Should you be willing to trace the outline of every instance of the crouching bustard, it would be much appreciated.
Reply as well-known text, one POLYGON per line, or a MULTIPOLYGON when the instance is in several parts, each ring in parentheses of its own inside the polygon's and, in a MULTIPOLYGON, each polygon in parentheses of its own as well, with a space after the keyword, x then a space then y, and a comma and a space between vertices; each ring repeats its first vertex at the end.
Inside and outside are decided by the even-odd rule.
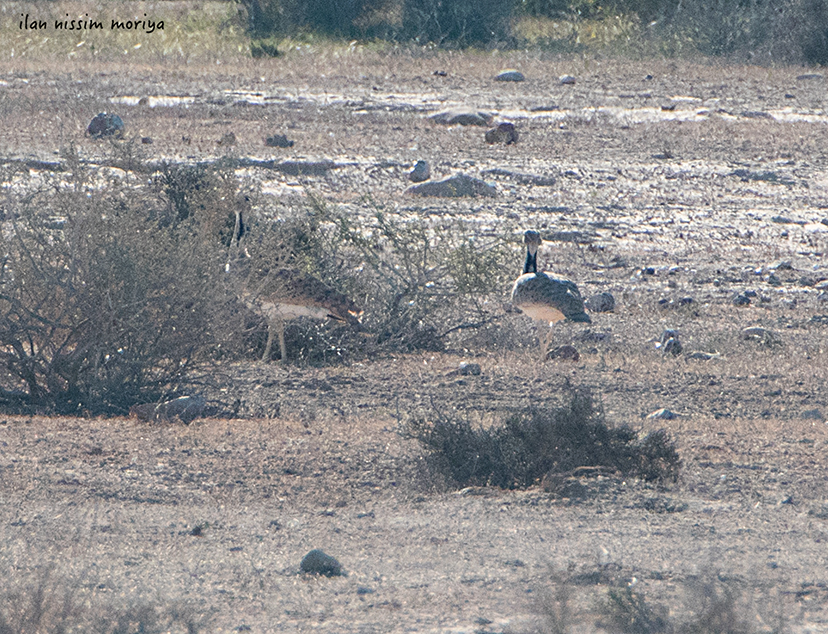
POLYGON ((347 296, 331 288, 313 276, 291 269, 279 268, 268 271, 264 277, 254 283, 252 289, 249 261, 250 256, 240 244, 244 232, 244 225, 241 211, 237 210, 234 230, 226 270, 232 277, 231 283, 236 285, 236 293, 248 308, 264 317, 268 324, 268 337, 262 361, 269 362, 275 332, 278 336, 282 364, 288 361, 284 333, 286 321, 303 316, 321 320, 328 318, 358 326, 362 310, 347 296))
POLYGON ((524 235, 527 252, 523 273, 514 283, 511 297, 513 305, 538 323, 538 333, 540 341, 542 358, 546 357, 547 350, 552 333, 551 324, 565 319, 570 321, 591 323, 591 319, 585 312, 583 300, 577 287, 572 281, 554 277, 537 269, 537 251, 543 241, 537 231, 527 230, 524 235))

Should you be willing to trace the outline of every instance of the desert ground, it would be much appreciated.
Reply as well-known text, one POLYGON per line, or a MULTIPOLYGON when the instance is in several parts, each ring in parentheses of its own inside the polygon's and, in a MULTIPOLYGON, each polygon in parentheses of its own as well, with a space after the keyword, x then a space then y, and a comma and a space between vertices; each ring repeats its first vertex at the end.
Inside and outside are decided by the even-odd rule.
POLYGON ((202 618, 204 632, 457 632, 554 631, 548 618, 561 577, 574 587, 572 631, 595 632, 599 602, 610 585, 630 586, 681 614, 684 587, 705 575, 736 586, 756 631, 822 632, 828 629, 828 446, 825 337, 828 326, 828 211, 826 78, 807 69, 552 57, 526 53, 373 54, 357 47, 324 55, 296 55, 240 65, 160 67, 131 65, 3 63, 0 72, 0 148, 6 161, 29 161, 34 174, 71 142, 89 165, 106 164, 111 145, 83 135, 90 118, 102 110, 120 114, 129 138, 150 137, 154 143, 134 146, 149 160, 204 161, 227 154, 261 160, 332 160, 336 166, 320 175, 294 175, 254 166, 268 196, 302 198, 308 187, 355 218, 370 213, 377 203, 398 217, 455 217, 473 221, 483 236, 506 232, 515 237, 515 278, 522 264, 520 235, 537 228, 547 240, 539 256, 544 268, 575 280, 585 297, 606 290, 617 298, 614 312, 592 314, 593 323, 556 326, 554 342, 575 344, 581 359, 538 361, 533 325, 513 314, 445 351, 384 355, 329 367, 237 361, 222 369, 208 396, 222 414, 190 423, 150 423, 124 418, 94 419, 5 416, 0 422, 0 560, 12 587, 23 587, 47 568, 57 588, 71 587, 89 606, 135 604, 181 606, 202 618), (406 416, 439 408, 487 424, 504 412, 559 403, 566 386, 590 390, 612 423, 642 430, 667 429, 684 463, 678 482, 659 485, 609 476, 584 481, 581 496, 562 497, 537 486, 525 491, 458 487, 435 474, 417 443, 398 432, 406 416), (417 198, 406 194, 408 171, 419 158, 430 161, 434 180, 463 172, 496 186, 496 198, 417 198), (457 107, 486 112, 515 123, 521 137, 515 145, 487 145, 482 127, 434 124, 428 116, 457 107), (332 578, 299 575, 299 561, 314 547, 338 558, 346 575, 332 578), (685 353, 665 356, 655 345, 666 328, 678 329, 685 353), (280 132, 296 142, 292 148, 267 148, 263 138, 280 132), (526 82, 494 82, 504 68, 520 69, 526 82), (489 346, 503 330, 527 345, 489 346), (457 375, 460 361, 480 363, 480 376, 457 375), (768 338, 744 338, 744 327, 767 328, 768 338), (663 407, 676 414, 670 419, 646 417, 663 407), (231 149, 217 143, 229 131, 237 138, 231 149), (735 305, 732 297, 748 291, 749 305, 735 305))

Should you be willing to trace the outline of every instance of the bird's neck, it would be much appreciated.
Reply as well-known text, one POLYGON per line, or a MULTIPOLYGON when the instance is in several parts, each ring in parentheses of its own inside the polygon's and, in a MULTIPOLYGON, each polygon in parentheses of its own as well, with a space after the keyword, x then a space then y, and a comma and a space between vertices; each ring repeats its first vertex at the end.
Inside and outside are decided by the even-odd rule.
POLYGON ((537 265, 536 254, 533 254, 528 250, 525 262, 523 272, 524 274, 531 273, 537 273, 537 265))

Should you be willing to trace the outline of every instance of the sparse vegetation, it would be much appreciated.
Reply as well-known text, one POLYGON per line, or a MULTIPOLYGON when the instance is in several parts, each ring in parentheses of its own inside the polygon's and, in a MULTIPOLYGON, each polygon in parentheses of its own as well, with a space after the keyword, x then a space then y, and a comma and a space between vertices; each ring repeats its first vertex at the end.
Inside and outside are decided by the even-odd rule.
POLYGON ((140 602, 129 606, 108 605, 102 600, 90 601, 79 588, 74 586, 71 581, 60 580, 47 568, 45 573, 40 574, 29 584, 18 584, 14 578, 6 579, 0 599, 0 634, 59 634, 82 631, 91 634, 196 634, 203 630, 209 620, 209 615, 199 613, 190 606, 178 605, 163 606, 140 602))
POLYGON ((600 569, 594 574, 570 571, 569 573, 553 572, 548 589, 539 605, 539 612, 543 622, 538 631, 550 634, 569 634, 577 623, 593 622, 596 627, 613 634, 780 634, 784 631, 784 617, 770 604, 763 611, 756 608, 753 593, 758 592, 767 603, 769 596, 761 587, 749 588, 743 583, 708 572, 700 576, 687 576, 678 583, 679 595, 662 601, 653 600, 637 582, 631 583, 618 574, 608 576, 600 569), (597 585, 583 585, 582 580, 586 577, 601 579, 597 585))
POLYGON ((580 467, 604 467, 628 476, 635 476, 650 480, 677 480, 681 461, 665 430, 654 431, 640 440, 637 433, 628 427, 610 427, 589 394, 574 392, 563 407, 553 410, 530 409, 506 418, 502 424, 489 427, 475 427, 467 420, 435 411, 430 418, 414 418, 407 423, 404 433, 417 439, 437 461, 439 466, 459 485, 494 486, 511 489, 531 486, 550 473, 568 473, 580 467))

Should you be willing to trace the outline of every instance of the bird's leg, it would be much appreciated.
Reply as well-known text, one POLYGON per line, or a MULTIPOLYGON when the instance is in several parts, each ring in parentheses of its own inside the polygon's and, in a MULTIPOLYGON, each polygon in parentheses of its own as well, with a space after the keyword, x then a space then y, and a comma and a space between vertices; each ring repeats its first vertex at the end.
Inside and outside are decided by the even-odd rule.
POLYGON ((272 349, 273 337, 273 329, 274 323, 270 320, 268 320, 268 336, 266 345, 264 353, 261 359, 261 361, 266 363, 270 361, 270 357, 272 349))
POLYGON ((287 361, 287 351, 285 342, 284 329, 284 319, 279 319, 277 323, 279 338, 280 349, 281 357, 280 362, 284 365, 287 361))

